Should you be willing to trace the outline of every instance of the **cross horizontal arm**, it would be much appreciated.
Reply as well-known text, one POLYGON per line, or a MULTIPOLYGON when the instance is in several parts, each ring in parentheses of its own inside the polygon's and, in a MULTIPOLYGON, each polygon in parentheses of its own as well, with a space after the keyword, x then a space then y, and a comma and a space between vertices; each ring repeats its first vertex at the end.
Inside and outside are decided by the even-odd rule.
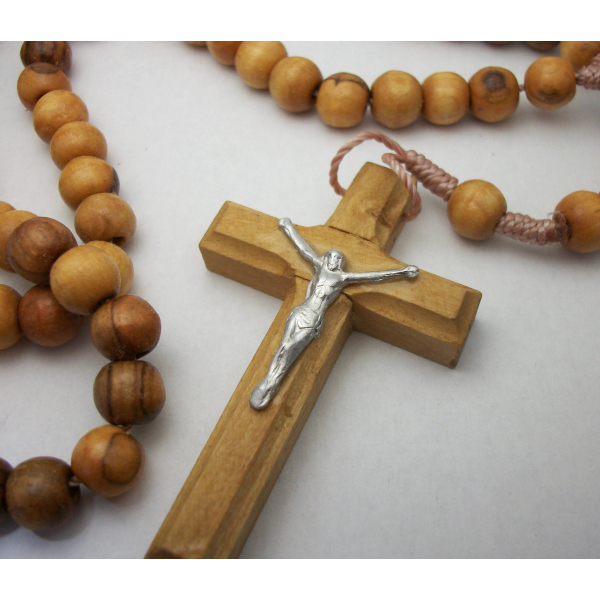
POLYGON ((321 263, 321 259, 304 239, 297 232, 289 218, 284 218, 279 221, 279 228, 284 231, 289 238, 294 244, 302 256, 307 260, 312 263, 314 267, 318 267, 321 263))

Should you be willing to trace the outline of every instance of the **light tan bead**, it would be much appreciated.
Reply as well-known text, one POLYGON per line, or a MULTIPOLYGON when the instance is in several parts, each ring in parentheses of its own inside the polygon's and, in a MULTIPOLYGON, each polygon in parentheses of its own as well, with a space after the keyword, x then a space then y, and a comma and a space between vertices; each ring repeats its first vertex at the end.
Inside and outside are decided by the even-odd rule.
POLYGON ((84 317, 70 312, 60 305, 48 287, 34 286, 24 295, 19 304, 18 312, 19 324, 24 335, 35 344, 48 347, 55 347, 65 344, 77 335, 84 323, 84 317))
POLYGON ((6 501, 5 492, 6 482, 10 474, 13 470, 13 467, 4 459, 0 458, 0 523, 4 522, 9 515, 6 501))
POLYGON ((518 82, 513 73, 500 67, 487 67, 474 74, 469 82, 472 114, 480 120, 491 123, 500 121, 510 116, 518 107, 520 91, 518 82))
POLYGON ((21 45, 20 55, 23 65, 26 66, 36 63, 45 62, 56 66, 63 71, 68 71, 71 65, 72 53, 69 43, 65 41, 26 41, 21 45))
POLYGON ((101 159, 90 156, 81 156, 71 160, 64 168, 59 179, 59 193, 67 205, 74 210, 89 196, 100 193, 119 193, 119 178, 113 167, 101 159))
POLYGON ((223 64, 228 65, 235 65, 235 57, 238 49, 242 42, 240 41, 207 41, 206 46, 213 57, 223 64))
POLYGON ((400 71, 388 71, 380 76, 372 85, 372 102, 371 111, 375 120, 387 127, 395 129, 405 127, 414 122, 420 116, 423 100, 421 86, 417 80, 410 74, 400 71))
POLYGON ((526 41, 525 43, 532 48, 544 52, 549 51, 556 47, 560 43, 556 41, 526 41))
POLYGON ((364 117, 370 94, 367 84, 358 76, 348 73, 337 73, 324 80, 320 87, 317 98, 317 111, 323 122, 330 126, 338 128, 346 128, 353 127, 361 123, 364 117))
POLYGON ((582 253, 588 253, 600 250, 600 194, 589 191, 577 191, 568 195, 559 202, 556 209, 564 215, 570 228, 570 234, 567 240, 561 242, 565 247, 571 250, 582 253))
POLYGON ((127 361, 113 362, 104 366, 95 379, 93 391, 95 405, 103 418, 113 425, 119 425, 123 426, 148 423, 155 419, 163 408, 166 398, 164 384, 159 372, 153 365, 146 361, 127 361))
POLYGON ((108 254, 116 263, 119 270, 121 281, 121 286, 118 296, 126 295, 131 286, 134 275, 134 269, 132 261, 126 252, 121 248, 113 243, 97 240, 88 242, 88 245, 98 248, 108 254))
POLYGON ((41 139, 48 143, 56 131, 65 124, 74 121, 88 121, 88 115, 87 107, 78 96, 67 90, 59 89, 47 93, 40 98, 33 109, 33 123, 35 131, 41 139))
POLYGON ((104 356, 112 360, 131 360, 142 357, 152 351, 159 342, 161 331, 161 324, 160 317, 150 304, 141 298, 131 295, 125 295, 109 302, 97 310, 92 319, 90 332, 92 340, 98 351, 104 356))
POLYGON ((0 202, 0 215, 10 211, 14 211, 15 209, 13 206, 8 203, 1 201, 0 202))
POLYGON ((207 42, 205 41, 186 41, 186 43, 191 45, 200 47, 205 46, 206 46, 207 42))
POLYGON ((20 75, 17 82, 17 90, 19 98, 24 106, 31 112, 40 98, 47 93, 59 89, 71 91, 71 85, 69 80, 65 74, 57 67, 48 63, 41 62, 32 64, 25 68, 20 75))
POLYGON ((462 119, 468 110, 470 101, 468 83, 459 75, 452 72, 439 72, 431 75, 422 83, 423 99, 423 107, 422 112, 424 117, 433 124, 448 125, 455 123, 462 119))
POLYGON ((18 307, 21 300, 20 294, 12 288, 4 284, 0 284, 0 350, 8 348, 15 344, 20 339, 22 334, 18 320, 18 307))
POLYGON ((451 195, 447 205, 447 212, 450 222, 455 230, 463 237, 476 240, 482 240, 491 236, 498 222, 507 209, 506 201, 500 190, 490 183, 482 180, 470 180, 458 185, 451 195))
POLYGON ((7 244, 11 235, 18 226, 25 221, 34 217, 36 217, 36 215, 28 211, 18 210, 14 210, 0 214, 0 269, 11 272, 15 272, 13 268, 10 264, 7 249, 7 244))
POLYGON ((69 311, 78 314, 86 315, 91 314, 103 303, 117 296, 120 288, 120 274, 116 263, 108 254, 91 246, 86 245, 73 248, 61 256, 54 264, 50 273, 50 283, 53 293, 61 305, 69 311))
POLYGON ((269 78, 273 69, 278 62, 287 56, 286 50, 282 43, 278 41, 244 41, 239 47, 235 56, 235 66, 238 73, 244 82, 251 87, 258 89, 267 89, 269 86, 269 78))
POLYGON ((555 110, 564 106, 572 100, 576 91, 576 81, 573 66, 564 58, 547 56, 540 58, 530 65, 525 74, 525 89, 528 100, 536 107, 547 110, 555 110))
POLYGON ((118 427, 111 425, 105 425, 93 429, 81 438, 74 449, 71 460, 71 466, 77 478, 95 493, 102 496, 109 497, 117 496, 131 489, 138 481, 142 474, 145 462, 145 454, 143 448, 139 442, 118 427))
POLYGON ((271 73, 269 84, 270 93, 280 107, 287 111, 296 113, 305 111, 313 107, 316 102, 315 93, 322 81, 322 75, 317 66, 311 60, 301 57, 287 57, 278 62, 271 73))
POLYGON ((14 271, 25 279, 39 285, 49 285, 49 274, 53 263, 65 252, 78 245, 75 238, 69 229, 59 222, 53 219, 45 217, 34 217, 23 222, 12 233, 7 243, 7 253, 10 264, 14 271))
POLYGON ((595 56, 600 53, 600 41, 560 41, 560 52, 561 56, 570 62, 576 71, 590 63, 595 56))
POLYGON ((90 156, 105 160, 107 155, 107 145, 105 137, 97 128, 85 121, 75 121, 66 124, 59 128, 52 138, 50 145, 50 152, 52 159, 58 168, 62 169, 74 158, 82 156, 90 156))
POLYGON ((75 215, 75 229, 80 238, 86 243, 93 240, 109 241, 118 246, 124 246, 131 240, 136 228, 136 218, 130 206, 122 199, 114 194, 106 193, 91 195, 79 205, 75 215))

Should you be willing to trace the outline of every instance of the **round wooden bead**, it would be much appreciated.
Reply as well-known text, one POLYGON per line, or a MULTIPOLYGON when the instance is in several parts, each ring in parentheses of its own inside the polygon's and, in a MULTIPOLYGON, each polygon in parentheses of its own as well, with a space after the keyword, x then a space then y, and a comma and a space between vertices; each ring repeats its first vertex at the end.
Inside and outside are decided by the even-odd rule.
POLYGON ((36 215, 28 211, 18 210, 13 210, 0 214, 0 268, 6 271, 15 272, 10 264, 7 251, 7 246, 8 240, 13 232, 20 224, 29 219, 36 217, 36 215))
POLYGON ((12 288, 4 284, 0 284, 0 350, 8 348, 15 344, 21 337, 22 333, 18 321, 18 309, 21 298, 20 294, 12 288))
POLYGON ((13 469, 11 465, 6 461, 0 457, 0 524, 9 516, 6 500, 5 492, 6 482, 9 476, 13 469))
POLYGON ((303 112, 313 107, 316 102, 315 93, 322 81, 322 75, 317 66, 311 60, 301 57, 287 57, 278 62, 272 71, 269 81, 269 89, 272 96, 280 107, 290 112, 303 112))
POLYGON ((117 296, 120 288, 120 274, 116 263, 107 253, 88 245, 74 247, 61 256, 53 265, 50 274, 50 284, 53 294, 61 305, 69 311, 76 314, 85 315, 91 314, 103 303, 117 296))
POLYGON ((462 236, 470 239, 481 240, 488 238, 494 233, 494 229, 502 215, 506 213, 507 207, 505 199, 501 192, 491 183, 480 180, 471 180, 460 184, 456 187, 447 204, 447 211, 448 217, 454 229, 462 236))
POLYGON ((590 63, 595 56, 600 53, 600 41, 560 41, 560 52, 561 56, 570 62, 576 71, 590 63))
POLYGON ((497 67, 487 67, 474 74, 469 82, 472 114, 477 118, 486 122, 498 122, 510 116, 518 107, 520 91, 518 82, 513 73, 505 69, 497 67))
POLYGON ((35 531, 42 531, 56 527, 67 521, 72 515, 80 497, 80 486, 69 484, 74 472, 66 462, 52 457, 37 457, 25 461, 16 466, 8 478, 6 486, 6 498, 9 512, 13 519, 23 527, 35 531))
POLYGON ((131 295, 125 295, 105 304, 97 310, 92 319, 91 326, 91 335, 93 343, 102 355, 112 360, 130 360, 142 357, 147 354, 155 348, 160 338, 161 324, 160 318, 150 304, 141 298, 131 295))
POLYGON ((157 369, 147 361, 127 361, 113 362, 104 366, 95 379, 93 392, 95 405, 103 418, 112 424, 124 426, 148 423, 156 418, 164 406, 166 396, 163 381, 157 369))
POLYGON ((22 62, 25 67, 34 63, 49 63, 56 66, 63 71, 68 71, 71 64, 72 53, 69 43, 64 41, 52 42, 27 41, 22 43, 20 54, 22 62))
POLYGON ((126 295, 131 286, 134 275, 134 270, 132 262, 127 253, 121 248, 112 243, 98 240, 88 242, 88 245, 95 247, 107 253, 116 263, 119 270, 121 281, 121 287, 118 296, 126 295))
POLYGON ((53 263, 64 253, 77 245, 75 238, 69 229, 59 222, 53 219, 45 217, 33 217, 20 224, 12 233, 7 243, 7 252, 9 261, 14 271, 25 279, 39 285, 49 285, 49 274, 53 263))
POLYGON ((19 304, 18 311, 19 324, 22 332, 32 342, 42 346, 53 347, 63 345, 75 337, 83 325, 85 317, 68 312, 55 298, 49 287, 35 286, 24 295, 19 304))
POLYGON ((40 98, 47 93, 56 90, 64 90, 71 91, 71 85, 67 76, 57 66, 42 62, 32 64, 25 68, 18 78, 17 87, 18 96, 22 103, 28 110, 32 111, 40 98))
POLYGON ((107 153, 107 145, 105 137, 97 128, 85 121, 76 121, 66 124, 59 128, 52 138, 50 144, 50 152, 52 159, 57 166, 62 169, 74 158, 82 156, 90 156, 102 159, 106 159, 107 153))
POLYGON ((80 238, 85 242, 94 240, 109 241, 118 246, 124 246, 131 240, 136 228, 136 218, 130 206, 117 195, 109 193, 100 193, 87 197, 78 207, 75 216, 75 229, 80 238))
POLYGON ((422 114, 431 124, 448 125, 458 122, 466 113, 469 107, 470 100, 468 83, 459 75, 452 72, 439 72, 431 75, 422 83, 423 99, 423 105, 422 114))
POLYGON ((372 86, 372 101, 371 112, 377 121, 387 127, 395 129, 405 127, 414 122, 420 116, 423 99, 421 86, 417 80, 410 74, 400 71, 388 71, 375 80, 372 86))
POLYGON ((75 121, 88 121, 88 115, 87 107, 79 97, 71 92, 63 89, 58 89, 47 93, 40 98, 33 109, 33 123, 35 131, 41 139, 48 143, 50 142, 52 137, 60 127, 67 123, 75 121))
POLYGON ((370 94, 367 84, 358 76, 348 73, 337 73, 324 80, 320 87, 317 98, 317 111, 323 122, 330 126, 338 128, 349 128, 357 125, 363 120, 370 94))
POLYGON ((287 56, 286 50, 282 43, 278 41, 244 41, 239 47, 235 56, 235 66, 238 73, 244 82, 251 87, 258 89, 267 89, 269 86, 269 78, 273 69, 278 62, 287 56))
POLYGON ((525 73, 525 89, 528 100, 535 106, 547 110, 555 110, 568 104, 575 97, 576 87, 576 81, 574 69, 570 62, 563 58, 549 56, 540 58, 531 64, 525 73))
POLYGON ((560 43, 556 41, 526 41, 525 43, 532 48, 544 52, 549 51, 556 47, 560 43))
POLYGON ((118 427, 111 425, 105 425, 93 429, 81 438, 74 449, 71 460, 72 469, 78 479, 95 493, 102 496, 111 497, 124 493, 135 485, 141 476, 145 462, 145 454, 143 448, 139 442, 118 427))
POLYGON ((13 206, 8 203, 1 201, 0 202, 0 215, 10 211, 14 211, 15 209, 13 206))
POLYGON ((119 193, 119 178, 114 168, 103 160, 92 156, 81 156, 72 159, 64 168, 59 179, 59 193, 67 205, 74 210, 89 196, 100 193, 119 193))
POLYGON ((207 41, 205 44, 213 57, 223 64, 228 65, 235 65, 235 57, 238 49, 242 42, 240 41, 207 41))
POLYGON ((582 253, 588 253, 600 250, 600 194, 589 191, 577 191, 568 195, 559 202, 556 209, 564 215, 570 228, 570 234, 567 240, 562 241, 563 245, 570 250, 582 253))

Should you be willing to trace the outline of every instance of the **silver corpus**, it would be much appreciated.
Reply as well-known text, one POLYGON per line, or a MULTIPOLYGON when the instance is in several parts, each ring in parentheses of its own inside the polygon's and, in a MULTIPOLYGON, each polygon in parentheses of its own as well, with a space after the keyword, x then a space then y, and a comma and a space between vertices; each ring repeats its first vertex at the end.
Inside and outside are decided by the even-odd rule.
POLYGON ((290 219, 284 218, 279 221, 279 228, 285 232, 302 256, 314 266, 315 274, 308 286, 305 300, 291 311, 287 318, 281 342, 270 365, 267 375, 254 389, 250 398, 250 404, 254 409, 261 410, 268 406, 277 391, 284 376, 294 362, 311 341, 319 337, 322 333, 325 314, 329 306, 336 300, 347 285, 368 282, 379 282, 393 279, 414 278, 420 273, 416 266, 409 265, 401 269, 387 270, 375 272, 351 273, 344 271, 345 257, 343 253, 334 249, 330 250, 321 257, 317 254, 295 229, 290 219))

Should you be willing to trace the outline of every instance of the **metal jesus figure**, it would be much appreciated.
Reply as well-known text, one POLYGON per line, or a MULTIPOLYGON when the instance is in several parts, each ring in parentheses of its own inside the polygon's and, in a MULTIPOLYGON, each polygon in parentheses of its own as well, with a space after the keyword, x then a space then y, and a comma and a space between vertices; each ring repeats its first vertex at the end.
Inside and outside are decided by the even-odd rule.
POLYGON ((336 300, 347 285, 366 282, 379 282, 392 279, 413 278, 419 274, 419 268, 410 265, 401 269, 387 270, 375 272, 351 273, 344 271, 345 257, 343 253, 334 249, 330 250, 321 257, 317 254, 295 229, 290 219, 284 218, 279 221, 279 226, 288 236, 302 256, 314 266, 315 274, 308 286, 307 293, 304 301, 292 310, 287 318, 281 342, 270 365, 267 375, 254 389, 250 398, 250 405, 257 410, 264 409, 276 394, 282 380, 293 363, 310 342, 321 335, 325 314, 329 306, 336 300))

